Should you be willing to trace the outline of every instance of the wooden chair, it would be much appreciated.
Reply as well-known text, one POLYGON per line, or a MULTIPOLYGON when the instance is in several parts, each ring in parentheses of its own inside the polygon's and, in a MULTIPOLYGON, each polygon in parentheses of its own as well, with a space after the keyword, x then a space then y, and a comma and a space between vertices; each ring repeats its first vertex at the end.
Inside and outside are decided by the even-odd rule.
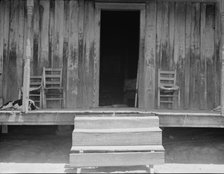
POLYGON ((180 91, 179 86, 176 85, 176 71, 163 71, 159 69, 158 72, 158 107, 159 109, 162 103, 168 105, 169 109, 172 104, 172 108, 174 108, 175 99, 177 99, 177 103, 179 108, 180 106, 180 91))
POLYGON ((43 89, 44 93, 43 98, 43 107, 46 108, 47 106, 47 102, 49 101, 53 101, 60 102, 61 107, 63 107, 63 103, 64 101, 63 97, 64 97, 63 93, 62 78, 62 69, 60 68, 45 68, 44 66, 43 71, 43 89))
MULTIPOLYGON (((36 105, 41 108, 42 108, 42 104, 43 92, 42 86, 43 88, 42 76, 30 76, 30 79, 29 98, 35 102, 35 106, 36 105)), ((19 98, 22 98, 22 88, 19 92, 19 98)))

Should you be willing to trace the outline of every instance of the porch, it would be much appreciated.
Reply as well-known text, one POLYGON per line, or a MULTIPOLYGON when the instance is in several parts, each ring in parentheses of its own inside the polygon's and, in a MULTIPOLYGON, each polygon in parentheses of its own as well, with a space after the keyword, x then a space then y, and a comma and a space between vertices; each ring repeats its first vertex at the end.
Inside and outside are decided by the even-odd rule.
POLYGON ((75 110, 63 109, 57 110, 53 109, 30 111, 28 113, 24 113, 19 111, 0 111, 0 125, 74 125, 74 118, 77 116, 110 116, 114 117, 131 116, 135 115, 140 116, 144 115, 145 116, 154 116, 154 115, 159 117, 159 121, 160 127, 189 127, 212 128, 224 128, 224 118, 220 112, 211 111, 205 110, 154 110, 146 111, 142 109, 132 108, 93 108, 95 109, 81 110, 75 110))

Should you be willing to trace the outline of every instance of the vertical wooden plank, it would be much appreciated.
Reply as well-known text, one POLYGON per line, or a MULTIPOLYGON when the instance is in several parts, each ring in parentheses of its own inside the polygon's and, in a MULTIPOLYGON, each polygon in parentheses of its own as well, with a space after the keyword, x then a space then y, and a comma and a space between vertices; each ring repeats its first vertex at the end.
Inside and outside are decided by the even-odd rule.
POLYGON ((207 108, 207 79, 206 75, 207 67, 206 60, 207 48, 208 42, 212 42, 208 40, 207 39, 206 33, 207 35, 206 28, 206 5, 205 3, 201 3, 201 38, 201 51, 200 49, 201 54, 199 55, 201 55, 200 60, 201 58, 200 67, 200 90, 200 108, 203 109, 207 108))
POLYGON ((204 43, 205 43, 205 48, 203 52, 204 54, 205 52, 205 64, 206 70, 205 74, 206 80, 206 93, 207 109, 211 109, 215 107, 215 103, 216 77, 215 66, 216 68, 215 49, 215 34, 214 30, 215 22, 215 9, 213 4, 208 4, 203 6, 205 6, 205 25, 204 32, 205 36, 204 38, 206 39, 204 43))
POLYGON ((64 95, 64 105, 66 108, 68 104, 67 100, 67 92, 69 87, 67 85, 67 80, 68 75, 67 70, 68 72, 68 66, 69 50, 69 36, 70 16, 70 12, 69 1, 64 1, 64 18, 63 35, 64 39, 63 40, 63 79, 64 95))
POLYGON ((52 29, 53 33, 52 36, 53 36, 52 41, 53 55, 52 62, 52 66, 58 68, 58 67, 62 68, 63 63, 62 65, 63 46, 63 28, 64 22, 63 24, 64 14, 64 1, 60 0, 58 1, 54 1, 54 9, 51 9, 55 11, 51 14, 54 15, 51 19, 53 20, 52 23, 53 24, 52 29))
POLYGON ((27 21, 28 25, 27 32, 26 51, 26 55, 25 56, 26 58, 24 63, 23 80, 23 89, 22 108, 23 112, 28 112, 29 97, 30 79, 30 64, 32 55, 31 52, 31 43, 33 42, 32 38, 33 39, 32 35, 33 31, 32 26, 33 13, 34 1, 32 0, 28 1, 27 1, 26 5, 27 9, 27 21))
POLYGON ((200 100, 199 102, 200 96, 200 3, 195 2, 197 3, 192 3, 192 14, 191 33, 191 51, 190 68, 191 66, 190 73, 190 104, 192 109, 194 109, 199 108, 200 100))
POLYGON ((216 76, 215 99, 215 107, 220 106, 221 96, 221 64, 222 66, 221 59, 221 52, 220 54, 221 40, 222 36, 221 35, 221 26, 220 9, 220 5, 217 1, 217 3, 215 3, 215 55, 216 63, 215 70, 216 76))
POLYGON ((186 21, 185 16, 186 12, 185 11, 185 7, 186 7, 184 2, 177 2, 175 6, 175 36, 174 55, 174 62, 176 67, 177 77, 177 85, 179 86, 180 90, 180 94, 181 106, 179 107, 183 108, 183 103, 185 87, 184 75, 185 61, 185 19, 186 21))
POLYGON ((40 0, 39 4, 40 4, 39 10, 40 16, 40 54, 38 62, 39 66, 38 74, 41 74, 42 72, 43 67, 48 67, 49 65, 48 57, 49 55, 49 28, 50 10, 50 0, 46 1, 47 0, 40 0))
POLYGON ((4 32, 3 38, 4 38, 3 55, 3 103, 8 101, 9 100, 7 92, 8 92, 8 87, 7 83, 8 75, 8 71, 9 53, 9 42, 8 44, 9 36, 9 29, 10 25, 9 21, 10 17, 10 1, 6 0, 4 0, 4 32))
POLYGON ((85 5, 85 14, 84 33, 85 37, 84 38, 84 57, 85 61, 84 66, 85 75, 84 86, 82 87, 86 88, 85 91, 86 91, 84 96, 84 105, 88 108, 92 106, 93 97, 92 92, 93 94, 92 88, 93 90, 93 62, 94 64, 93 57, 93 49, 94 43, 93 45, 94 37, 94 11, 93 2, 91 1, 87 1, 85 5))
MULTIPOLYGON (((1 72, 0 77, 2 74, 2 69, 3 67, 2 65, 3 61, 2 63, 3 59, 3 43, 4 41, 3 36, 4 32, 3 31, 4 27, 3 29, 4 25, 4 1, 1 0, 0 3, 0 37, 1 35, 0 40, 0 74, 1 72)), ((2 83, 1 81, 0 84, 2 83)))
POLYGON ((85 62, 84 55, 84 25, 85 3, 86 1, 79 0, 78 2, 79 6, 78 17, 78 74, 79 78, 78 89, 78 100, 79 102, 77 104, 79 108, 81 108, 85 107, 84 102, 84 98, 86 90, 86 88, 83 88, 84 84, 84 80, 85 76, 84 71, 84 60, 85 62))
POLYGON ((6 64, 7 72, 6 85, 8 89, 7 92, 7 99, 9 100, 13 100, 17 99, 18 95, 19 87, 18 88, 17 69, 17 54, 16 50, 17 46, 17 31, 18 24, 17 26, 18 17, 17 19, 18 8, 19 2, 15 0, 12 0, 10 4, 10 20, 8 21, 9 23, 9 55, 7 65, 6 64))
POLYGON ((49 56, 48 54, 49 67, 53 67, 52 68, 54 67, 53 63, 54 65, 54 57, 56 53, 55 52, 55 44, 56 40, 55 33, 55 2, 54 0, 50 0, 50 5, 49 12, 50 10, 49 19, 49 32, 48 30, 49 36, 49 56))
POLYGON ((99 66, 100 60, 100 25, 101 13, 100 9, 96 8, 95 9, 95 13, 94 18, 95 16, 94 25, 94 59, 94 68, 93 85, 93 107, 97 107, 99 104, 99 70, 100 64, 99 66))
MULTIPOLYGON (((156 78, 156 94, 158 94, 158 69, 162 68, 160 66, 161 55, 162 56, 160 49, 161 51, 161 39, 162 31, 161 33, 162 25, 162 8, 161 4, 156 1, 156 70, 155 74, 156 78)), ((157 96, 156 99, 157 104, 158 102, 158 95, 155 96, 157 96)))
POLYGON ((222 0, 220 0, 219 3, 220 7, 221 19, 221 48, 220 46, 221 51, 220 49, 221 55, 221 63, 222 61, 221 68, 221 112, 223 116, 224 114, 224 1, 222 0))
POLYGON ((158 44, 159 58, 159 67, 164 70, 168 70, 171 68, 167 65, 169 65, 169 60, 170 60, 168 56, 169 56, 169 48, 168 46, 169 42, 168 33, 169 35, 168 16, 168 3, 170 2, 158 2, 158 17, 157 21, 159 22, 159 26, 157 26, 157 29, 159 33, 158 37, 160 44, 159 46, 158 44))
POLYGON ((153 109, 155 106, 155 80, 156 62, 155 64, 156 58, 156 1, 154 0, 153 1, 147 2, 146 5, 146 23, 145 46, 145 61, 144 66, 145 72, 144 70, 145 78, 145 108, 148 109, 153 109))
POLYGON ((146 93, 147 87, 146 85, 148 81, 147 80, 149 79, 146 79, 147 77, 145 73, 146 68, 145 70, 144 64, 146 60, 145 57, 145 22, 145 18, 146 14, 145 9, 144 9, 140 11, 140 28, 139 53, 139 64, 138 69, 139 67, 138 74, 139 72, 138 77, 139 77, 138 82, 138 101, 139 99, 138 107, 142 108, 147 109, 148 100, 146 96, 145 97, 146 93), (145 85, 140 85, 143 84, 145 85))
POLYGON ((89 69, 89 74, 90 78, 89 76, 90 84, 92 85, 89 85, 89 91, 90 93, 89 98, 90 104, 89 102, 89 107, 94 107, 95 100, 94 95, 94 36, 95 32, 94 34, 95 17, 94 14, 95 16, 94 9, 94 3, 95 2, 91 1, 89 13, 90 19, 89 18, 90 32, 90 41, 89 56, 90 62, 89 60, 90 71, 89 69))
POLYGON ((188 109, 189 107, 190 88, 190 65, 191 47, 191 27, 192 21, 191 23, 192 18, 191 16, 192 14, 191 9, 192 11, 192 7, 191 2, 187 2, 186 5, 186 22, 185 45, 185 64, 184 73, 185 75, 184 80, 185 85, 184 90, 185 90, 184 99, 184 109, 188 109))
POLYGON ((170 67, 170 69, 174 69, 175 68, 174 65, 175 67, 174 60, 174 48, 175 44, 174 46, 175 40, 175 4, 177 3, 173 2, 169 2, 168 7, 168 32, 169 30, 168 37, 168 51, 167 49, 168 53, 169 63, 168 67, 170 67))
POLYGON ((70 25, 69 26, 69 43, 68 47, 69 47, 67 66, 67 107, 72 108, 73 108, 77 107, 78 99, 78 85, 79 81, 78 70, 78 45, 78 1, 70 1, 69 6, 69 18, 68 20, 70 25))
POLYGON ((35 0, 34 3, 33 25, 33 62, 31 66, 34 66, 32 67, 31 68, 31 75, 36 75, 38 74, 39 64, 38 60, 39 60, 40 41, 39 37, 40 29, 40 25, 39 27, 40 22, 39 5, 39 1, 35 0))
POLYGON ((157 22, 156 28, 157 26, 156 31, 156 65, 157 69, 161 68, 160 65, 160 61, 162 56, 161 52, 162 42, 161 43, 162 37, 162 25, 163 27, 162 20, 162 4, 157 1, 157 20, 156 24, 157 22))
POLYGON ((3 98, 2 89, 3 89, 2 86, 2 81, 3 65, 3 54, 4 40, 4 36, 3 38, 4 34, 4 1, 2 0, 0 2, 0 104, 2 104, 2 96, 3 98))
POLYGON ((17 6, 18 12, 18 18, 17 25, 18 29, 17 43, 17 63, 16 61, 17 67, 17 71, 18 85, 19 89, 21 89, 23 81, 23 67, 24 49, 24 39, 23 41, 24 35, 24 31, 25 13, 25 1, 20 0, 19 3, 18 8, 17 6))
POLYGON ((81 62, 82 62, 82 67, 81 65, 82 71, 82 80, 81 82, 83 83, 82 86, 83 99, 83 103, 82 107, 87 108, 89 103, 89 96, 88 85, 90 85, 89 80, 89 44, 90 40, 89 39, 89 30, 90 32, 89 20, 90 16, 89 15, 89 1, 85 1, 84 5, 83 23, 83 58, 81 62))

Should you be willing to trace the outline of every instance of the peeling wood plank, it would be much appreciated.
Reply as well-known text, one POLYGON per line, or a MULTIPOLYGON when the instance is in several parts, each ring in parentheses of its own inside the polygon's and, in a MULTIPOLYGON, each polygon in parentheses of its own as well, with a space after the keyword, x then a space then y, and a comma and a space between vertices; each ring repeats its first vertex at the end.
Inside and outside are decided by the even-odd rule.
MULTIPOLYGON (((185 81, 183 80, 185 76, 184 72, 185 64, 185 32, 186 34, 185 27, 185 20, 186 22, 185 13, 186 15, 185 6, 186 8, 185 3, 176 3, 175 6, 175 36, 174 55, 174 60, 177 73, 177 84, 180 88, 180 92, 181 106, 179 107, 183 108, 183 104, 182 100, 184 99, 185 83, 185 81)), ((177 99, 176 102, 174 103, 177 103, 177 99)))
POLYGON ((206 60, 207 48, 208 43, 206 42, 211 42, 207 40, 207 38, 206 33, 207 35, 206 28, 206 4, 202 3, 201 6, 201 32, 200 30, 201 36, 201 48, 200 52, 201 57, 200 58, 201 60, 200 65, 201 63, 200 74, 200 108, 203 109, 207 108, 207 78, 206 74, 207 68, 206 60))
POLYGON ((1 105, 2 103, 2 99, 3 95, 2 90, 3 88, 2 85, 3 87, 3 83, 2 79, 3 81, 2 75, 3 77, 3 56, 4 40, 4 11, 5 13, 4 9, 4 5, 5 5, 3 0, 1 1, 0 2, 0 99, 1 97, 0 102, 1 105))
POLYGON ((7 66, 9 58, 9 42, 8 44, 9 36, 9 29, 10 13, 10 1, 5 0, 4 3, 4 33, 3 37, 4 41, 3 54, 3 92, 3 102, 7 102, 9 99, 7 95, 8 90, 7 81, 8 76, 7 78, 8 71, 7 66))
POLYGON ((83 74, 84 66, 84 15, 85 11, 84 6, 85 8, 85 2, 81 0, 79 0, 78 3, 78 8, 79 6, 78 13, 78 80, 78 100, 77 107, 81 108, 85 107, 84 95, 86 95, 85 93, 84 82, 84 72, 83 74))
POLYGON ((67 64, 68 62, 67 69, 67 107, 70 108, 77 108, 78 104, 78 85, 79 81, 78 70, 79 66, 78 65, 78 21, 78 1, 70 1, 69 6, 70 10, 68 11, 70 12, 68 20, 69 24, 69 43, 68 47, 69 47, 68 55, 68 59, 67 64))
POLYGON ((200 45, 200 3, 193 3, 192 6, 192 14, 191 33, 191 49, 190 68, 190 107, 193 108, 199 108, 200 106, 199 107, 200 101, 199 103, 200 95, 199 96, 200 88, 200 45))
POLYGON ((63 36, 64 14, 64 1, 60 1, 62 0, 58 1, 55 1, 54 8, 54 17, 51 19, 54 20, 52 28, 53 32, 53 40, 52 44, 53 50, 53 62, 52 66, 56 68, 60 67, 61 69, 63 65, 62 57, 63 55, 63 36))
POLYGON ((145 56, 144 66, 145 72, 144 70, 145 78, 145 89, 144 93, 145 101, 145 108, 150 109, 154 108, 155 106, 155 81, 156 61, 156 1, 151 1, 146 4, 146 33, 144 37, 145 37, 145 56))
POLYGON ((191 18, 192 12, 191 13, 192 8, 191 3, 187 2, 189 3, 186 3, 186 22, 185 45, 185 66, 184 70, 185 75, 184 79, 185 83, 184 98, 184 104, 183 104, 185 109, 188 109, 190 105, 190 98, 189 100, 190 94, 190 65, 191 47, 191 24, 192 16, 191 18))
POLYGON ((10 8, 9 18, 8 22, 9 22, 9 46, 8 50, 9 52, 7 63, 5 64, 6 72, 6 82, 5 84, 7 89, 6 92, 6 96, 7 100, 14 100, 18 98, 18 89, 19 91, 18 83, 17 64, 17 57, 18 59, 16 47, 17 47, 17 26, 18 28, 17 21, 18 21, 17 16, 19 2, 15 0, 11 1, 10 0, 10 5, 9 10, 10 8))
POLYGON ((215 90, 218 90, 214 87, 216 87, 216 74, 215 70, 216 66, 215 51, 215 32, 214 28, 215 24, 215 8, 214 4, 207 4, 206 7, 205 20, 206 18, 205 29, 205 33, 206 45, 204 53, 205 51, 206 75, 206 88, 207 92, 206 93, 207 109, 213 109, 215 106, 215 90))
POLYGON ((139 70, 137 70, 138 72, 138 106, 139 108, 143 108, 147 109, 147 98, 145 94, 146 87, 145 84, 147 82, 145 78, 145 69, 144 64, 146 59, 145 58, 145 23, 145 13, 146 15, 145 9, 141 9, 143 10, 140 10, 140 29, 139 46, 139 61, 138 59, 139 64, 138 66, 139 70), (145 85, 140 85, 143 84, 145 85))
POLYGON ((221 21, 219 9, 219 3, 215 3, 214 5, 215 7, 215 60, 216 68, 215 66, 216 79, 215 90, 215 107, 219 106, 220 105, 221 91, 221 58, 220 53, 221 35, 221 21))
POLYGON ((68 104, 68 97, 67 99, 68 91, 69 87, 67 83, 68 79, 68 68, 69 50, 69 37, 70 19, 70 9, 69 5, 70 1, 65 1, 64 4, 64 18, 63 35, 63 67, 63 78, 64 96, 64 106, 67 106, 68 104))
POLYGON ((55 47, 55 38, 56 40, 54 33, 55 35, 55 24, 54 26, 55 20, 55 1, 51 0, 50 2, 49 13, 49 27, 48 31, 49 37, 49 53, 48 57, 49 67, 54 67, 54 63, 55 47))
POLYGON ((41 49, 40 54, 38 62, 39 66, 39 70, 38 74, 41 74, 42 72, 42 68, 44 67, 48 67, 49 65, 49 60, 48 58, 50 54, 49 53, 50 49, 49 51, 49 29, 50 11, 50 1, 42 0, 40 0, 40 4, 39 8, 40 12, 40 51, 41 49))
POLYGON ((84 30, 84 58, 85 60, 84 67, 83 71, 85 75, 84 84, 83 88, 85 89, 84 101, 85 101, 84 107, 88 108, 92 106, 93 99, 93 74, 94 74, 93 70, 94 62, 93 57, 94 35, 94 6, 93 2, 89 1, 87 1, 85 5, 85 9, 84 30))
POLYGON ((39 27, 40 21, 39 23, 40 19, 39 3, 38 1, 34 1, 33 18, 33 57, 32 55, 33 59, 33 63, 31 65, 31 69, 30 74, 32 75, 41 75, 39 74, 38 74, 39 68, 39 60, 40 44, 40 38, 39 40, 40 34, 40 25, 39 27))
POLYGON ((23 67, 24 49, 25 49, 24 42, 23 37, 24 39, 24 33, 25 15, 25 1, 20 0, 18 8, 19 12, 18 10, 18 27, 17 46, 17 64, 18 84, 18 88, 21 89, 23 81, 23 67))
POLYGON ((100 52, 100 29, 101 13, 99 8, 95 8, 95 12, 94 27, 94 60, 94 73, 93 82, 94 80, 93 89, 93 107, 97 107, 99 104, 99 74, 100 52))

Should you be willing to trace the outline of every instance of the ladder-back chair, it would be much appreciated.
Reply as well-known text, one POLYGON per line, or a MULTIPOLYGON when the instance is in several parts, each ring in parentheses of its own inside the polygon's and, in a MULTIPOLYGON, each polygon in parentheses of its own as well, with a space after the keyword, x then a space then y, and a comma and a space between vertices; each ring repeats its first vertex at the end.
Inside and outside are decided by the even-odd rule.
POLYGON ((43 71, 43 84, 44 88, 43 103, 43 107, 46 108, 47 106, 47 102, 52 101, 60 102, 60 106, 63 107, 63 103, 64 101, 63 97, 64 97, 63 93, 62 78, 62 69, 60 68, 45 68, 44 66, 43 71))
POLYGON ((163 71, 159 69, 158 72, 158 108, 160 108, 161 104, 166 104, 169 108, 172 104, 172 108, 174 107, 175 99, 177 99, 177 103, 179 108, 180 106, 180 91, 179 86, 176 85, 176 71, 163 71))
MULTIPOLYGON (((36 76, 32 75, 34 76, 30 76, 30 83, 29 94, 29 98, 35 102, 35 105, 41 108, 42 108, 42 103, 43 105, 42 100, 43 95, 42 84, 43 86, 42 76, 36 76)), ((19 94, 19 99, 22 98, 22 91, 23 93, 22 89, 20 89, 19 94)))

